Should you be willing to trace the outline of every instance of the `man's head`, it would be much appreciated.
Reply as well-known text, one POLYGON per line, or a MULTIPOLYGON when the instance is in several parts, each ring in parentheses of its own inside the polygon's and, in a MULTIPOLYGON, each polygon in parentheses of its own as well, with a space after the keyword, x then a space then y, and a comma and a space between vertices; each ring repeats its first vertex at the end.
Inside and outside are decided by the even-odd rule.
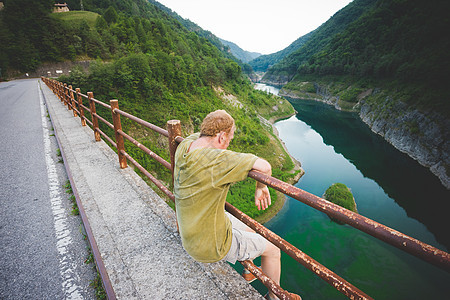
POLYGON ((200 136, 205 137, 218 138, 218 140, 222 145, 226 149, 234 135, 235 126, 234 119, 224 110, 216 110, 216 111, 209 113, 204 119, 201 125, 201 129, 200 136))

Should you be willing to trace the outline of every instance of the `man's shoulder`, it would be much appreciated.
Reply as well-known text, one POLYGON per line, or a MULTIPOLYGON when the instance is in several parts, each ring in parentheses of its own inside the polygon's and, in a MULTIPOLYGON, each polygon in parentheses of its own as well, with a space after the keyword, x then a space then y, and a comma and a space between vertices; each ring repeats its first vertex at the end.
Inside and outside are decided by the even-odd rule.
POLYGON ((200 137, 200 133, 198 132, 194 133, 191 134, 182 141, 184 142, 191 142, 196 140, 200 137))
POLYGON ((242 152, 238 152, 231 150, 225 150, 217 149, 220 150, 219 155, 223 160, 227 160, 228 161, 232 160, 233 161, 237 164, 241 163, 244 161, 254 161, 258 158, 256 155, 249 153, 242 152))

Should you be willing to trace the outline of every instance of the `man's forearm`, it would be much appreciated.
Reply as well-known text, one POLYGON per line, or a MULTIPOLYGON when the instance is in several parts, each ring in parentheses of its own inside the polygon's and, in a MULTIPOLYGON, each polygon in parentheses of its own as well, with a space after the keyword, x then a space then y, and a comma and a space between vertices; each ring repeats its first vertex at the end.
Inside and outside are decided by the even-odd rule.
MULTIPOLYGON (((271 167, 270 163, 265 160, 266 159, 258 158, 255 162, 252 168, 252 169, 262 173, 270 176, 272 173, 271 167)), ((266 185, 258 181, 256 183, 256 188, 264 188, 266 185)))

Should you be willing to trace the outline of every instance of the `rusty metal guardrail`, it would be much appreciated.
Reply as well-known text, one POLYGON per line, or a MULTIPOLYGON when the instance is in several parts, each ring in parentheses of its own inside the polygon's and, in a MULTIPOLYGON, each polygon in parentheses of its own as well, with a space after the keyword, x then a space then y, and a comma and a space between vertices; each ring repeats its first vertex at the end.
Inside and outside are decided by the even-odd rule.
MULTIPOLYGON (((92 92, 82 95, 79 88, 74 90, 70 87, 55 80, 42 77, 42 79, 72 112, 75 117, 80 116, 82 126, 90 125, 94 132, 95 140, 99 142, 102 136, 117 149, 121 168, 127 168, 127 159, 155 184, 173 202, 175 198, 171 191, 152 175, 124 150, 124 138, 130 142, 171 171, 173 177, 174 157, 177 146, 183 139, 181 135, 181 125, 178 120, 167 121, 168 131, 119 109, 118 100, 111 100, 109 105, 95 99, 92 92), (124 132, 121 127, 120 116, 127 118, 168 138, 169 140, 170 163, 165 160, 124 132), (113 120, 112 124, 96 113, 95 103, 111 110, 113 120), (98 128, 98 119, 115 131, 115 142, 98 128), (82 98, 88 98, 90 108, 83 105, 82 98), (88 120, 84 115, 84 111, 90 112, 92 120, 88 120), (77 97, 75 101, 74 92, 77 97)), ((356 213, 350 211, 328 201, 293 186, 275 178, 255 171, 250 171, 248 176, 273 188, 336 219, 354 227, 436 266, 450 272, 450 255, 446 252, 436 248, 356 213)), ((336 289, 351 299, 372 299, 372 298, 283 239, 230 204, 226 202, 226 210, 257 232, 336 289)), ((257 268, 249 261, 245 261, 241 264, 258 278, 264 285, 281 299, 290 299, 289 294, 257 268)))

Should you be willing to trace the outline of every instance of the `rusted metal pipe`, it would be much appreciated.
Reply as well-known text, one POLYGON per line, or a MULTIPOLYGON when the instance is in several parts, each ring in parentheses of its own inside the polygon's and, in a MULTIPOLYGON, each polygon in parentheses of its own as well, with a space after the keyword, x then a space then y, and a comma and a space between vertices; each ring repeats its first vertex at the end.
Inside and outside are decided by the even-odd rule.
POLYGON ((119 109, 116 109, 116 112, 128 118, 129 119, 134 121, 141 125, 142 125, 167 137, 169 136, 168 131, 161 128, 155 125, 141 119, 123 111, 119 109))
POLYGON ((262 225, 239 210, 227 202, 225 204, 226 210, 252 229, 254 230, 294 259, 313 272, 336 289, 351 299, 372 299, 372 298, 344 279, 328 269, 312 258, 282 238, 266 228, 262 225))
POLYGON ((96 99, 92 99, 94 102, 108 109, 111 109, 111 106, 103 102, 96 99))
POLYGON ((100 120, 109 127, 114 130, 114 125, 112 124, 108 121, 99 115, 97 114, 95 114, 98 119, 100 120))
POLYGON ((449 272, 450 272, 450 255, 446 252, 408 236, 402 233, 342 207, 277 179, 255 171, 250 171, 248 176, 269 186, 326 214, 334 218, 362 231, 428 262, 449 272))
POLYGON ((171 166, 169 162, 168 162, 158 155, 149 149, 127 134, 121 130, 117 132, 123 136, 132 143, 147 154, 158 162, 160 163, 169 170, 171 170, 171 166))
POLYGON ((291 300, 292 298, 289 294, 288 292, 283 289, 274 281, 265 274, 258 268, 249 260, 245 260, 247 261, 240 261, 241 264, 249 271, 260 281, 273 293, 280 299, 283 300, 291 300))
POLYGON ((99 134, 105 138, 109 143, 111 143, 112 146, 117 149, 117 144, 107 135, 103 132, 104 131, 99 130, 99 134))
MULTIPOLYGON (((450 272, 450 258, 449 254, 360 215, 347 210, 341 207, 270 176, 264 175, 255 171, 249 171, 249 177, 266 184, 287 195, 325 213, 329 216, 348 224, 381 240, 397 247, 426 261, 444 269, 450 272)), ((226 208, 238 218, 306 267, 311 270, 338 290, 352 299, 372 299, 346 281, 323 266, 266 228, 227 203, 226 208)), ((91 91, 87 96, 79 93, 80 97, 89 98, 90 110, 81 104, 80 109, 80 115, 82 107, 89 111, 92 117, 92 122, 85 118, 88 123, 93 127, 96 139, 100 141, 100 135, 104 136, 117 149, 117 144, 97 127, 99 118, 109 126, 113 126, 109 122, 97 115, 95 109, 95 103, 102 105, 118 115, 122 115, 169 138, 169 132, 157 126, 104 103, 93 98, 91 91)), ((129 155, 123 150, 117 151, 123 155, 144 174, 174 202, 174 197, 172 193, 129 155)), ((64 104, 68 104, 68 108, 72 107, 68 91, 72 91, 56 80, 47 79, 46 84, 52 88, 64 104)), ((180 136, 175 135, 173 139, 175 147, 184 139, 180 136)), ((117 130, 119 136, 130 137, 121 130, 117 130)), ((253 271, 258 273, 257 269, 253 271)))
POLYGON ((135 160, 127 153, 125 151, 121 151, 124 156, 136 167, 155 184, 158 188, 168 196, 173 203, 175 200, 175 198, 172 192, 169 190, 158 180, 144 168, 135 160))

